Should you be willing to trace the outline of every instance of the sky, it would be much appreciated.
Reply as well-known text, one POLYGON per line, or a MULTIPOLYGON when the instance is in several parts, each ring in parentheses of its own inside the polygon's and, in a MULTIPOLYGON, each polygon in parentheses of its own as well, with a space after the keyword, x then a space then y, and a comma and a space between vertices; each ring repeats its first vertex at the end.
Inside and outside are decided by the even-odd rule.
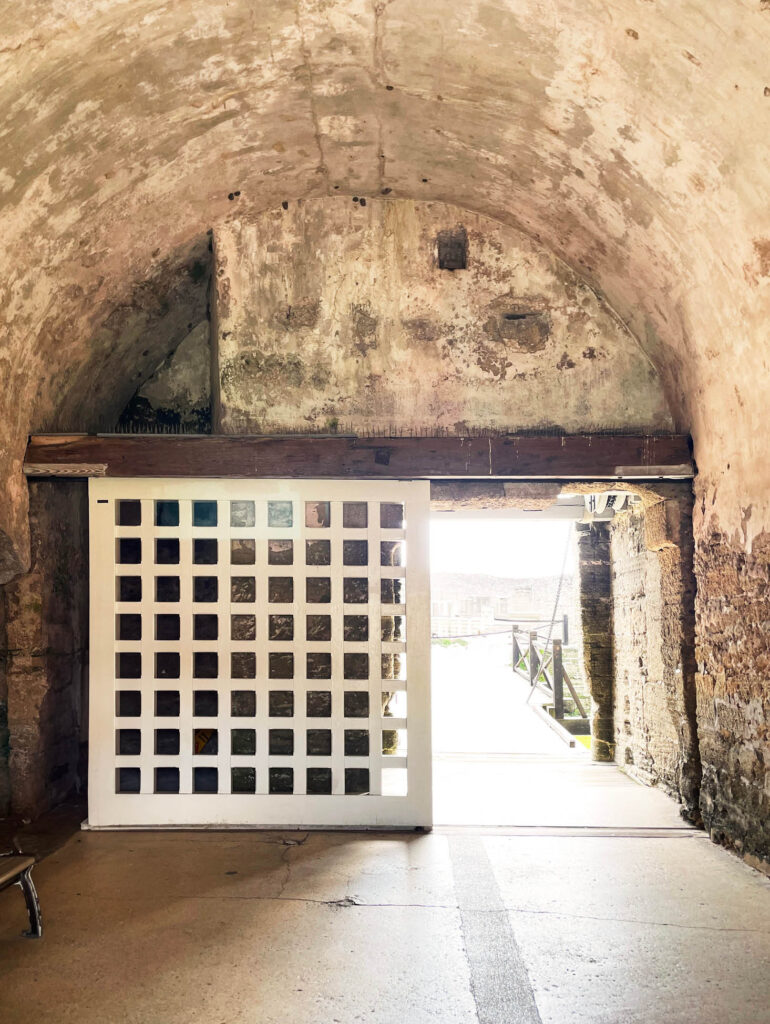
POLYGON ((558 576, 561 572, 567 540, 571 538, 567 566, 568 575, 574 563, 574 522, 562 520, 541 520, 528 522, 500 519, 462 519, 458 513, 457 518, 431 519, 431 572, 484 574, 512 578, 544 576, 558 576))

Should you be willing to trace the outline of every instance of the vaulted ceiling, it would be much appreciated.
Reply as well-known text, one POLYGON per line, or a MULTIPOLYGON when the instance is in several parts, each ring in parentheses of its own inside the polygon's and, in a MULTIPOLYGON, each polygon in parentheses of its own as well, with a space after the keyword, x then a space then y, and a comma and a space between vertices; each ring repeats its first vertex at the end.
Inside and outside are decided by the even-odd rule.
POLYGON ((209 230, 230 217, 245 219, 286 199, 329 194, 441 199, 526 231, 576 270, 621 316, 657 365, 680 426, 693 432, 703 495, 717 491, 722 524, 731 530, 753 515, 751 530, 770 519, 770 469, 764 455, 770 280, 770 2, 760 0, 483 0, 415 2, 411 0, 69 0, 19 0, 6 6, 0 30, 0 215, 3 231, 0 373, 3 379, 2 464, 12 496, 0 525, 10 537, 24 530, 19 460, 27 431, 46 427, 91 428, 110 422, 137 386, 205 313, 209 230))

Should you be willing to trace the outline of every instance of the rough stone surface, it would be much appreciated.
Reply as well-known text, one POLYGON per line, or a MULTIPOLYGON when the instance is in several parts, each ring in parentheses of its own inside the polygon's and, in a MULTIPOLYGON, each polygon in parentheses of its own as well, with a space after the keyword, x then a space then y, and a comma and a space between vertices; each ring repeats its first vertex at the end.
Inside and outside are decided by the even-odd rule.
POLYGON ((614 679, 613 705, 616 760, 635 776, 650 784, 660 784, 683 802, 685 813, 697 819, 700 771, 695 719, 694 602, 691 526, 692 501, 684 492, 678 500, 662 500, 644 510, 640 505, 615 517, 610 527, 613 612, 614 679))
POLYGON ((178 346, 156 369, 152 377, 138 390, 122 413, 118 425, 121 430, 143 432, 154 430, 177 430, 188 433, 211 433, 211 375, 210 326, 208 320, 204 320, 193 329, 178 346))
POLYGON ((715 533, 700 542, 696 550, 697 590, 697 712, 703 775, 701 806, 702 817, 714 840, 732 846, 752 863, 764 862, 765 871, 770 868, 770 687, 768 683, 770 668, 770 535, 765 533, 755 539, 750 553, 723 534, 715 533))
POLYGON ((10 732, 9 774, 12 812, 34 816, 48 809, 81 785, 80 751, 85 738, 84 705, 87 664, 88 593, 87 545, 87 490, 84 481, 38 481, 30 485, 30 514, 32 545, 32 568, 4 589, 5 649, 8 725, 10 732))
POLYGON ((602 522, 578 526, 578 567, 580 586, 580 601, 585 673, 589 684, 593 707, 592 736, 592 754, 596 761, 613 761, 615 754, 615 740, 613 724, 613 610, 611 584, 609 524, 602 522))
POLYGON ((285 429, 441 429, 461 433, 471 427, 506 429, 554 427, 570 432, 609 428, 663 430, 673 426, 659 379, 644 353, 613 314, 568 268, 514 229, 442 203, 372 200, 364 208, 343 198, 292 202, 247 223, 237 221, 215 230, 215 280, 213 316, 220 390, 215 407, 216 427, 225 432, 273 432, 285 429), (467 269, 441 270, 436 247, 443 226, 461 221, 467 231, 467 269))
MULTIPOLYGON (((770 851, 754 818, 768 788, 760 779, 768 728, 763 645, 741 633, 746 621, 763 630, 764 537, 770 528, 770 462, 765 455, 769 366, 765 333, 770 309, 770 179, 763 140, 770 124, 767 73, 770 9, 764 0, 641 3, 637 0, 564 0, 557 9, 538 0, 371 4, 368 0, 263 0, 193 0, 183 5, 153 0, 72 0, 64 5, 34 0, 6 5, 0 30, 2 272, 0 282, 0 480, 0 582, 30 565, 27 493, 20 465, 29 430, 110 427, 133 394, 206 314, 210 228, 220 233, 280 211, 295 216, 295 199, 340 196, 357 218, 371 211, 373 197, 450 204, 522 232, 574 272, 626 325, 659 374, 675 424, 692 432, 699 473, 695 534, 698 566, 699 716, 704 739, 707 816, 737 841, 770 851)), ((351 297, 346 316, 361 361, 374 359, 381 322, 362 298, 351 297)), ((591 360, 590 344, 578 360, 568 347, 554 354, 557 372, 566 378, 591 360)), ((309 332, 316 313, 309 294, 287 318, 300 332, 309 332)), ((539 348, 544 321, 536 317, 514 337, 520 348, 539 348)), ((440 271, 455 285, 469 270, 440 271)), ((524 360, 547 356, 549 342, 538 352, 518 353, 524 360)), ((585 393, 585 418, 591 419, 592 393, 585 393)), ((512 416, 508 401, 495 422, 512 416)))

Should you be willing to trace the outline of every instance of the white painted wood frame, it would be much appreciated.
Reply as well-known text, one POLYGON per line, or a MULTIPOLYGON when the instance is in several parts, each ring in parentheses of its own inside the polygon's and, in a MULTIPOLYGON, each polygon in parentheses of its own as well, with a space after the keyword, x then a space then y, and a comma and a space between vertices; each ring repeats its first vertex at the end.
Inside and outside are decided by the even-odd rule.
MULTIPOLYGON (((146 479, 90 479, 90 582, 89 827, 430 827, 432 814, 430 714, 429 482, 418 481, 146 479), (307 615, 330 615, 331 639, 324 641, 306 639, 307 615), (268 602, 268 577, 293 578, 292 601, 268 602), (344 603, 344 578, 367 578, 368 603, 344 603), (308 730, 331 730, 331 754, 309 755, 306 742, 308 730), (329 565, 305 565, 306 541, 329 540, 329 565), (330 579, 331 601, 321 604, 307 601, 306 579, 330 579), (331 768, 331 793, 307 792, 308 769, 331 768), (292 640, 269 639, 270 615, 293 616, 292 640), (307 692, 332 694, 330 717, 308 716, 307 692), (292 564, 268 564, 270 540, 292 540, 292 564), (268 502, 291 502, 291 526, 268 525, 268 502), (381 543, 404 541, 406 565, 381 564, 381 543), (343 564, 343 543, 367 541, 367 565, 343 564), (270 730, 292 730, 293 754, 270 754, 270 730), (178 601, 156 601, 156 577, 179 578, 178 601), (306 525, 306 504, 329 502, 329 526, 306 525), (345 503, 366 503, 367 526, 343 526, 345 503), (233 678, 231 655, 256 656, 254 678, 233 678), (281 666, 270 654, 293 654, 293 678, 269 678, 270 665, 281 666), (232 600, 232 577, 255 580, 254 601, 232 600), (254 616, 254 639, 232 639, 233 616, 254 616), (156 525, 157 502, 178 503, 178 525, 156 525), (404 603, 383 603, 383 579, 405 583, 404 603), (271 770, 293 769, 292 792, 271 791, 271 770), (157 542, 178 541, 179 562, 156 563, 157 542), (216 541, 216 562, 195 564, 195 541, 216 541), (345 616, 368 616, 368 639, 344 640, 347 624, 364 625, 345 616), (404 507, 402 526, 380 525, 382 505, 404 507), (362 659, 345 660, 349 654, 368 655, 368 679, 345 679, 348 664, 361 670, 362 659), (331 654, 331 678, 307 678, 320 667, 308 654, 331 654), (216 655, 217 677, 195 678, 195 668, 211 671, 195 654, 216 655), (194 601, 194 577, 206 578, 209 599, 216 579, 215 600, 194 601), (407 667, 403 679, 387 679, 391 661, 382 655, 400 655, 407 667), (382 730, 398 730, 399 748, 395 754, 382 753, 382 730), (355 732, 352 749, 369 733, 369 754, 346 754, 346 732, 355 732), (193 620, 196 615, 217 616, 217 639, 195 639, 195 628, 210 632, 213 620, 193 620), (405 639, 388 640, 392 617, 406 618, 405 639), (242 713, 250 698, 234 706, 232 692, 255 693, 255 715, 242 713), (162 657, 173 666, 178 653, 179 678, 157 678, 162 657), (233 731, 248 745, 254 731, 255 753, 232 753, 233 731), (270 691, 283 694, 273 708, 285 710, 293 695, 293 715, 270 716, 270 691), (368 693, 368 715, 363 697, 355 697, 357 717, 347 717, 346 693, 368 693), (254 564, 231 564, 231 542, 243 558, 253 544, 254 564), (207 715, 195 715, 195 691, 205 694, 207 715), (216 769, 216 792, 195 792, 196 784, 209 788, 215 773, 195 769, 216 769), (208 750, 215 746, 212 730, 216 730, 216 753, 194 753, 194 738, 208 750), (178 615, 179 639, 157 638, 174 627, 178 615), (398 694, 384 715, 382 692, 398 694), (211 522, 216 509, 216 525, 194 525, 195 502, 199 521, 211 522), (178 770, 179 792, 156 791, 173 784, 178 770), (250 787, 253 769, 254 792, 233 792, 233 787, 250 787), (156 753, 173 749, 177 731, 179 753, 156 753), (179 692, 176 716, 173 694, 179 692)), ((197 546, 198 557, 212 557, 214 544, 197 546)), ((276 771, 272 786, 286 787, 286 772, 276 771)), ((314 786, 323 788, 329 773, 314 773, 314 786)), ((271 514, 285 514, 287 506, 273 506, 271 514)))

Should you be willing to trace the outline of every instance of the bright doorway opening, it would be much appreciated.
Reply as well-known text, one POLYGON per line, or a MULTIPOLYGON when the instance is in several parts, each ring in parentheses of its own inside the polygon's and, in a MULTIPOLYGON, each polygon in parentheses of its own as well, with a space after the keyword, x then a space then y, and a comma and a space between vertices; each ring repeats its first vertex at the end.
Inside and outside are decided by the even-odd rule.
POLYGON ((568 790, 581 786, 580 769, 590 769, 590 697, 583 667, 575 521, 582 513, 583 497, 564 497, 551 517, 506 511, 435 513, 431 520, 432 676, 434 774, 434 819, 437 825, 509 825, 578 824, 586 820, 584 796, 568 790), (569 806, 578 800, 583 809, 577 813, 569 806), (553 720, 559 704, 562 726, 553 720))

